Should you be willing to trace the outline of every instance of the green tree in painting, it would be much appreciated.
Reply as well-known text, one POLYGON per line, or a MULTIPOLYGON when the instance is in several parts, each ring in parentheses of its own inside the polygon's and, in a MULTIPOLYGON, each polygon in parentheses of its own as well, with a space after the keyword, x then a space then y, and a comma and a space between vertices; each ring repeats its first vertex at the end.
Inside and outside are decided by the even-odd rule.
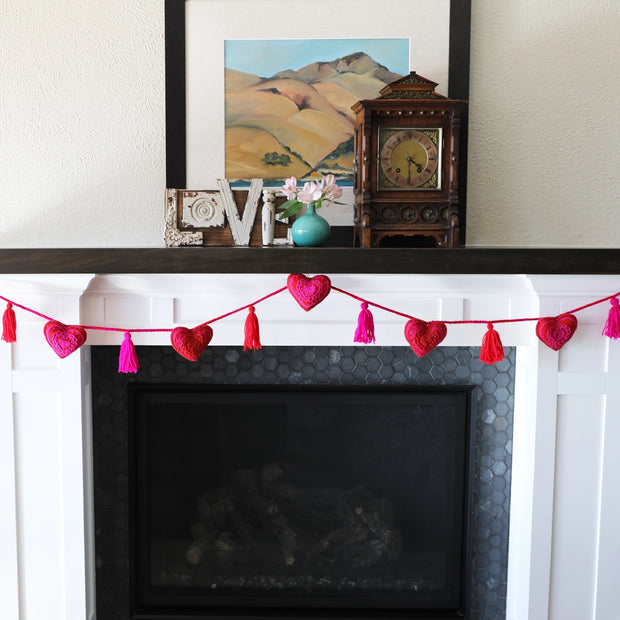
POLYGON ((263 158, 263 162, 268 165, 277 165, 285 167, 289 165, 291 159, 288 155, 284 154, 279 154, 274 151, 269 153, 265 153, 263 158))

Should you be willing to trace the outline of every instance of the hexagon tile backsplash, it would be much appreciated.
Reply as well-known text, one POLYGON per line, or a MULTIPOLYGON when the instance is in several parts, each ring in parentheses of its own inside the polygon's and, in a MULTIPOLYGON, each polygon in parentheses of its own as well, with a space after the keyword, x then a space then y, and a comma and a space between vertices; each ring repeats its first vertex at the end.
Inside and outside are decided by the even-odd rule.
MULTIPOLYGON (((93 388, 94 435, 97 442, 97 420, 107 420, 107 424, 113 424, 107 413, 119 418, 127 415, 126 383, 130 382, 171 383, 254 384, 391 385, 476 385, 476 438, 473 541, 473 558, 471 574, 471 620, 498 620, 505 619, 514 399, 515 348, 505 348, 506 359, 494 365, 486 365, 478 360, 479 349, 467 347, 439 347, 420 360, 409 347, 266 347, 254 352, 232 347, 208 347, 198 362, 191 362, 181 357, 169 346, 136 347, 141 367, 138 374, 131 376, 118 373, 118 347, 98 346, 91 349, 93 388)), ((123 593, 110 593, 111 599, 122 597, 123 593)), ((116 470, 113 475, 124 474, 116 470)))

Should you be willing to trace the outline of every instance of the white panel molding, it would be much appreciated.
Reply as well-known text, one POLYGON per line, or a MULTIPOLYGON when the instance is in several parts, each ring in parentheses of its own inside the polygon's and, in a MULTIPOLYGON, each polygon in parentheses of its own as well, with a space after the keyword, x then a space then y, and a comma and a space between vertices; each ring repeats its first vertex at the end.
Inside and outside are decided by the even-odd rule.
MULTIPOLYGON (((2 458, 8 460, 1 469, 3 516, 7 519, 0 531, 3 538, 2 571, 7 573, 1 580, 3 617, 25 620, 63 620, 85 618, 84 482, 82 472, 84 459, 82 452, 81 353, 62 360, 55 356, 44 341, 43 328, 45 320, 15 307, 17 318, 17 342, 12 344, 0 343, 0 421, 3 441, 2 458)), ((0 287, 4 296, 64 322, 80 324, 80 297, 93 276, 81 275, 8 277, 0 279, 0 287)))
POLYGON ((0 394, 0 499, 2 506, 0 513, 0 569, 0 601, 2 601, 2 612, 8 618, 19 618, 20 604, 18 538, 19 516, 18 512, 16 478, 14 413, 12 385, 12 350, 14 345, 0 344, 0 394))
POLYGON ((610 378, 605 399, 605 413, 602 443, 603 447, 600 459, 601 474, 600 479, 600 517, 597 550, 598 554, 595 578, 595 620, 620 620, 620 608, 618 594, 618 567, 620 563, 620 494, 619 490, 620 454, 618 447, 620 443, 620 341, 610 341, 607 346, 607 370, 610 378))
MULTIPOLYGON (((601 519, 605 519, 606 544, 616 549, 615 566, 618 560, 617 508, 614 514, 616 491, 610 496, 609 474, 605 494, 601 487, 601 447, 610 441, 609 405, 606 410, 605 423, 601 422, 601 403, 609 400, 608 393, 620 374, 610 374, 611 368, 598 368, 597 361, 603 358, 601 351, 613 348, 615 354, 620 343, 611 342, 601 334, 610 304, 603 303, 578 313, 579 327, 573 339, 557 354, 540 343, 537 378, 536 430, 533 434, 536 446, 532 468, 532 533, 529 604, 525 615, 523 602, 514 603, 521 613, 508 617, 515 620, 608 620, 611 607, 609 600, 616 599, 613 613, 617 613, 617 588, 610 590, 609 556, 597 534, 601 519), (609 506, 611 515, 616 517, 613 528, 598 499, 604 497, 609 506), (583 415, 592 414, 591 424, 582 429, 583 415), (588 470, 587 484, 576 474, 588 470), (559 411, 567 413, 559 426, 559 411), (593 574, 593 564, 598 565, 597 574, 593 574), (584 532, 584 519, 590 532, 584 532), (594 610, 604 609, 604 614, 594 610)), ((616 292, 620 281, 617 276, 574 277, 532 276, 530 281, 540 301, 540 316, 554 316, 616 292)), ((515 410, 515 452, 517 442, 518 414, 515 410)), ((613 477, 617 489, 619 470, 616 462, 613 477)), ((513 476, 513 485, 519 481, 513 476)))

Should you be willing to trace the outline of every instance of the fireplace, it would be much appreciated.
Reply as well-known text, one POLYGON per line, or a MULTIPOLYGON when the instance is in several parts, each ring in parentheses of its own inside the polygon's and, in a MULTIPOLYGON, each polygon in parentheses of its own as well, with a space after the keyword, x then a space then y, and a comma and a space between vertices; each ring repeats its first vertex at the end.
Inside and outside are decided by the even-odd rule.
POLYGON ((209 347, 198 365, 181 359, 168 347, 138 347, 142 368, 135 380, 111 371, 118 359, 115 347, 97 347, 92 350, 97 580, 97 619, 206 618, 502 618, 505 611, 514 349, 498 367, 483 367, 472 348, 443 347, 421 360, 406 347, 267 347, 253 354, 226 347, 209 347))
POLYGON ((442 610, 442 617, 460 617, 463 612, 469 506, 471 401, 469 388, 381 388, 298 386, 196 386, 139 384, 130 389, 130 464, 136 463, 130 492, 136 548, 132 558, 136 611, 202 608, 213 613, 272 617, 270 610, 286 608, 290 614, 311 608, 317 610, 317 617, 355 609, 400 610, 442 610))
MULTIPOLYGON (((600 304, 579 313, 579 328, 569 344, 556 353, 537 340, 531 323, 501 324, 498 329, 511 358, 508 370, 475 363, 485 326, 451 326, 442 347, 421 360, 403 349, 403 320, 375 314, 379 347, 351 349, 351 328, 358 311, 348 298, 335 295, 308 314, 303 312, 284 294, 259 307, 263 345, 280 345, 245 355, 241 350, 243 315, 220 321, 200 365, 168 357, 169 334, 135 334, 141 367, 140 382, 234 383, 401 384, 471 383, 477 386, 476 402, 475 494, 472 529, 471 618, 613 618, 617 605, 616 586, 618 535, 618 436, 620 346, 601 335, 609 304, 600 304), (510 549, 506 554, 510 512, 510 549)), ((61 361, 42 339, 42 319, 18 314, 19 342, 0 348, 3 445, 1 475, 5 505, 2 538, 4 576, 1 589, 5 616, 58 619, 75 618, 101 618, 127 618, 129 613, 126 521, 127 466, 122 450, 97 451, 97 469, 114 479, 108 488, 92 484, 91 393, 96 395, 96 435, 126 437, 126 385, 136 379, 117 374, 120 334, 111 332, 89 332, 87 346, 61 361), (99 502, 111 506, 111 514, 99 513, 99 502), (102 354, 106 360, 103 373, 98 370, 102 354), (97 500, 97 532, 92 524, 97 500), (125 612, 111 610, 115 600, 125 612), (91 353, 94 373, 91 385, 91 353)), ((2 293, 71 324, 153 327, 195 325, 282 285, 282 275, 141 274, 74 274, 6 276, 2 293)), ((453 320, 494 317, 554 316, 620 289, 617 275, 489 275, 338 275, 333 279, 339 286, 418 316, 453 320)), ((206 267, 207 258, 190 253, 188 259, 206 267)), ((60 255, 68 266, 76 264, 73 256, 60 255)))

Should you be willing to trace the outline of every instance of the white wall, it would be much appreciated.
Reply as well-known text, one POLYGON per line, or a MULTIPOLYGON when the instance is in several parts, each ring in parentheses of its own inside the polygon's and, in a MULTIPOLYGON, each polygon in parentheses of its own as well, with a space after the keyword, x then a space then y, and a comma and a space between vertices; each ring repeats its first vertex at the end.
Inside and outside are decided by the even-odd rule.
POLYGON ((618 77, 620 70, 620 4, 615 0, 564 0, 560 2, 473 0, 470 101, 470 142, 468 216, 468 243, 478 245, 513 245, 617 246, 620 229, 619 123, 614 119, 620 107, 618 77))
POLYGON ((1 0, 0 8, 0 177, 3 186, 0 198, 0 245, 4 247, 36 247, 161 246, 165 179, 164 30, 164 0, 53 0, 45 3, 26 0, 1 0))
MULTIPOLYGON (((163 0, 59 0, 40 2, 0 0, 0 235, 0 247, 154 247, 163 246, 163 194, 165 186, 164 25, 163 0)), ((566 0, 562 2, 472 0, 472 35, 468 225, 468 245, 508 245, 615 246, 620 231, 618 166, 620 135, 615 117, 620 104, 617 76, 620 69, 620 52, 617 34, 620 12, 618 0, 566 0)))

